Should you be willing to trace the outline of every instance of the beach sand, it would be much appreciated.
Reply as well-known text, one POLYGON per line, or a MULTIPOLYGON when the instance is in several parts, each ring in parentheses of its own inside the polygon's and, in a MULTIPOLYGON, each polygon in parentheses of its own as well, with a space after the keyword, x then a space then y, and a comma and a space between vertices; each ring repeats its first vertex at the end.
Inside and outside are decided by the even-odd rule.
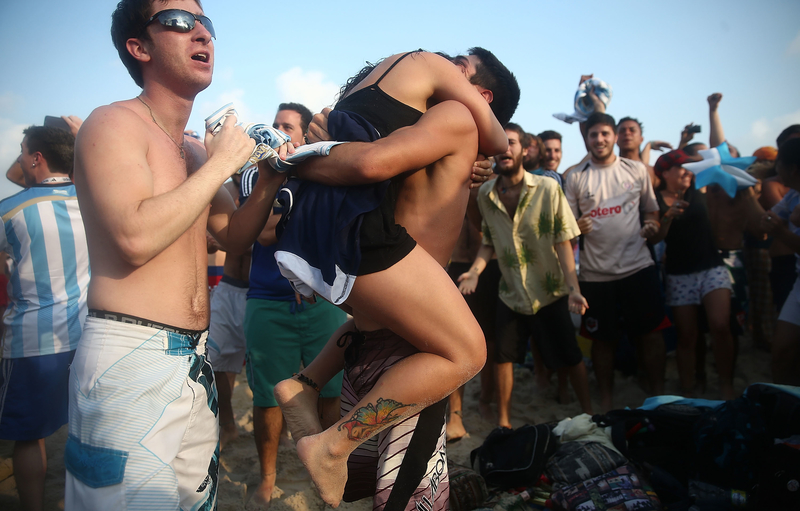
MULTIPOLYGON (((253 438, 252 407, 252 396, 243 372, 237 378, 233 396, 233 403, 240 434, 239 438, 225 447, 221 454, 220 479, 218 494, 218 511, 236 511, 245 509, 245 504, 259 481, 259 466, 253 438)), ((559 420, 581 414, 576 400, 569 404, 558 404, 555 400, 555 377, 549 390, 542 392, 537 389, 531 372, 522 366, 515 369, 515 384, 512 402, 512 426, 517 427, 527 423, 532 424, 559 420)), ((288 444, 280 446, 278 459, 277 490, 271 508, 277 511, 316 511, 326 507, 316 492, 292 445, 288 444)), ((446 446, 450 461, 468 466, 470 451, 479 446, 495 425, 482 420, 477 409, 480 382, 476 379, 468 383, 465 391, 463 417, 469 436, 446 446)), ((45 510, 62 510, 65 474, 63 454, 68 428, 64 426, 46 441, 48 464, 45 499, 45 510)), ((750 383, 771 381, 769 367, 769 354, 754 348, 748 333, 740 338, 740 350, 734 380, 735 391, 740 394, 750 383)), ((12 442, 0 441, 0 510, 15 511, 20 509, 11 462, 12 442)), ((622 377, 618 372, 615 387, 615 408, 639 407, 647 396, 639 386, 636 377, 622 377)), ((719 399, 715 372, 713 368, 713 355, 709 352, 707 358, 708 388, 699 398, 719 399)), ((678 389, 677 373, 674 352, 667 357, 667 394, 676 393, 678 389)), ((365 499, 354 503, 341 503, 339 510, 370 511, 371 499, 365 499)), ((590 386, 595 410, 598 411, 599 403, 594 375, 590 370, 590 386)))

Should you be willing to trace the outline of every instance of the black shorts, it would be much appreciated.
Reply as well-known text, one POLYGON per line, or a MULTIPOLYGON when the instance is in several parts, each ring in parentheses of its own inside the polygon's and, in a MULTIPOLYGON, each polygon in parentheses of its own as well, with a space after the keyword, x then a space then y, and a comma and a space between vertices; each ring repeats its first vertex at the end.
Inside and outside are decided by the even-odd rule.
MULTIPOLYGON (((469 295, 464 295, 465 300, 474 316, 478 322, 483 332, 487 342, 494 342, 496 326, 496 317, 499 283, 501 276, 497 259, 487 261, 487 266, 481 274, 475 292, 469 295)), ((469 270, 471 263, 465 263, 451 262, 448 268, 448 273, 456 285, 458 277, 469 270)))
POLYGON ((397 200, 398 186, 394 181, 389 186, 379 207, 363 215, 359 232, 359 244, 361 252, 361 260, 357 274, 365 275, 385 270, 397 263, 410 253, 416 245, 416 241, 410 236, 404 227, 396 223, 394 212, 397 200))
POLYGON ((574 366, 582 361, 582 354, 578 346, 574 328, 568 308, 568 297, 564 296, 551 304, 541 308, 535 315, 527 315, 516 313, 499 300, 497 306, 496 363, 516 362, 521 363, 524 359, 528 336, 532 338, 541 353, 545 366, 549 369, 556 369, 574 366))
POLYGON ((657 271, 655 266, 649 266, 627 277, 618 280, 602 282, 580 282, 580 288, 590 307, 582 318, 581 335, 594 340, 614 342, 620 339, 623 328, 630 337, 635 338, 669 325, 665 312, 664 300, 657 271))

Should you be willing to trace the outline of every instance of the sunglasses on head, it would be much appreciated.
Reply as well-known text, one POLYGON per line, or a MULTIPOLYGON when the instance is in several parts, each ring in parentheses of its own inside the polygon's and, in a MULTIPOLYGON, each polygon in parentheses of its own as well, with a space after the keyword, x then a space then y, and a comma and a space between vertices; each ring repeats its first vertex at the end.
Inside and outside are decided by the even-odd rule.
POLYGON ((150 24, 157 20, 164 27, 183 33, 189 32, 195 28, 196 20, 200 22, 212 36, 212 38, 216 38, 212 21, 207 17, 203 15, 197 15, 187 11, 179 9, 169 9, 158 12, 150 17, 144 25, 141 32, 143 33, 150 24))

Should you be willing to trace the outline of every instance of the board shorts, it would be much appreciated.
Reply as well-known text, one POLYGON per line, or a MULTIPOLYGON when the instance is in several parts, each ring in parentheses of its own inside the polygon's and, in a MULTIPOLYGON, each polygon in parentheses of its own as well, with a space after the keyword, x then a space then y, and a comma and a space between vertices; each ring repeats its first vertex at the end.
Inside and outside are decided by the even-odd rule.
POLYGON ((581 335, 589 339, 607 342, 616 342, 621 338, 623 328, 631 338, 635 338, 671 326, 666 314, 659 276, 656 267, 652 265, 624 278, 611 281, 596 282, 580 281, 581 292, 589 304, 589 308, 582 317, 581 335))
POLYGON ((65 507, 66 511, 111 510, 211 510, 216 508, 219 448, 219 433, 217 413, 217 396, 212 370, 205 357, 207 332, 185 330, 122 314, 90 310, 71 368, 70 385, 69 435, 65 450, 66 481, 65 486, 65 507))
POLYGON ((583 359, 577 340, 569 309, 568 296, 563 296, 554 302, 539 309, 536 314, 526 315, 515 312, 499 299, 497 306, 497 326, 495 363, 523 363, 527 349, 527 341, 529 336, 539 349, 545 366, 549 369, 554 370, 565 367, 572 367, 580 363, 583 359))
MULTIPOLYGON (((253 405, 266 408, 279 406, 273 394, 275 385, 300 371, 300 363, 307 367, 319 353, 333 334, 346 320, 346 313, 322 299, 313 304, 303 302, 255 299, 247 300, 244 324, 247 343, 246 368, 248 383, 253 395, 253 405)), ((320 398, 338 398, 341 392, 342 373, 340 372, 321 389, 320 398)))
POLYGON ((790 323, 795 325, 800 326, 800 277, 795 282, 793 287, 786 299, 780 313, 778 320, 790 323))
POLYGON ((700 305, 704 296, 710 292, 719 289, 733 289, 728 269, 724 266, 717 266, 712 268, 689 274, 681 275, 674 275, 668 274, 666 278, 666 305, 673 307, 688 305, 700 305))
POLYGON ((222 279, 212 294, 210 306, 210 320, 208 342, 208 360, 215 372, 240 373, 244 364, 246 349, 246 343, 244 331, 244 321, 248 287, 246 282, 223 275, 222 279))
POLYGON ((0 363, 0 439, 19 441, 28 441, 41 439, 49 436, 68 422, 68 394, 69 368, 76 350, 67 352, 23 358, 5 358, 0 363))
MULTIPOLYGON (((373 497, 373 509, 377 511, 444 511, 448 509, 449 485, 445 447, 445 414, 447 398, 411 416, 398 420, 395 424, 370 438, 353 451, 348 460, 348 476, 343 501, 350 502, 368 497, 373 497)), ((342 387, 341 409, 343 417, 349 415, 359 400, 369 392, 384 372, 401 360, 419 351, 412 345, 389 330, 379 330, 372 332, 350 332, 344 335, 352 337, 346 351, 345 375, 342 387)))

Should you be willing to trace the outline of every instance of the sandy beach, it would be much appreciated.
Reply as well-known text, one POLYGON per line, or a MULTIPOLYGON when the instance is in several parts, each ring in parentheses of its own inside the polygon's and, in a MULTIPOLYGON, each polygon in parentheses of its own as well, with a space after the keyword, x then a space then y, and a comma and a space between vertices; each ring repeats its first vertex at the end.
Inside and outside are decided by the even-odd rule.
MULTIPOLYGON (((240 435, 222 451, 218 497, 218 511, 244 511, 247 499, 258 484, 259 468, 255 446, 253 441, 252 398, 244 372, 237 378, 233 396, 233 404, 240 435)), ((555 401, 555 378, 549 390, 543 391, 537 390, 532 373, 526 368, 518 366, 515 370, 515 384, 512 407, 512 423, 516 428, 526 423, 533 424, 563 419, 580 414, 580 409, 576 401, 562 405, 555 401)), ((315 511, 326 507, 315 491, 308 475, 296 455, 293 445, 288 443, 280 447, 278 461, 277 488, 271 508, 277 511, 315 511)), ((476 379, 468 383, 465 391, 463 417, 469 436, 459 441, 448 444, 447 453, 450 461, 468 466, 470 451, 480 445, 495 425, 481 419, 477 409, 480 382, 476 379)), ((45 510, 62 510, 65 474, 63 452, 68 430, 65 426, 47 440, 48 468, 45 501, 45 510)), ((769 369, 769 354, 754 348, 747 333, 740 340, 740 349, 734 380, 735 391, 740 394, 750 383, 771 381, 769 369)), ((0 441, 0 510, 15 511, 20 509, 11 461, 12 442, 0 441)), ((639 407, 647 396, 639 386, 636 377, 623 377, 617 372, 615 391, 615 408, 639 407)), ((712 355, 709 351, 707 358, 708 389, 700 397, 718 400, 718 390, 712 355)), ((674 352, 667 357, 667 393, 677 393, 678 383, 674 352)), ((371 499, 365 499, 354 503, 342 503, 338 509, 366 511, 371 510, 371 499)), ((590 372, 590 387, 595 408, 599 406, 595 376, 590 372)))

